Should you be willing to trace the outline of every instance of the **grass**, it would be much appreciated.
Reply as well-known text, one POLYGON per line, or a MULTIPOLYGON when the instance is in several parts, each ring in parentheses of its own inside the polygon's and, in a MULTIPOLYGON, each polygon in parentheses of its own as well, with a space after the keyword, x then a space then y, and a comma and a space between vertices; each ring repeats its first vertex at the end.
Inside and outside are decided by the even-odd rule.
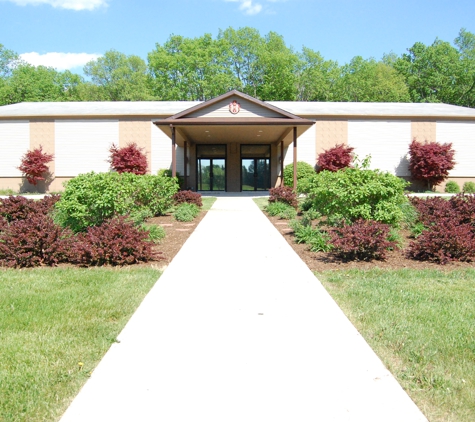
POLYGON ((0 196, 4 196, 17 195, 18 193, 19 192, 12 190, 14 189, 7 188, 5 189, 0 189, 0 196))
POLYGON ((256 197, 254 198, 253 199, 255 203, 256 203, 260 210, 264 211, 266 206, 268 205, 268 197, 256 197))
POLYGON ((203 211, 209 211, 212 206, 216 200, 218 198, 214 197, 202 196, 202 203, 203 205, 201 209, 203 211))
POLYGON ((143 267, 122 269, 106 268, 79 269, 73 268, 44 268, 28 270, 0 270, 0 391, 0 421, 49 421, 58 420, 128 320, 160 275, 158 270, 143 267))
POLYGON ((383 270, 375 269, 366 271, 356 270, 323 272, 316 274, 342 309, 430 421, 475 421, 475 269, 447 272, 432 270, 383 270))

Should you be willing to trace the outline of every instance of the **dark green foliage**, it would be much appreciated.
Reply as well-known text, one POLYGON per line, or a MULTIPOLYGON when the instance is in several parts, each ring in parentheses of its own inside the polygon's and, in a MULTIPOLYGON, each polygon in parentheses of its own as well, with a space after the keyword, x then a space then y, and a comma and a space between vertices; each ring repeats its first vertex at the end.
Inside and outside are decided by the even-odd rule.
MULTIPOLYGON (((309 177, 315 174, 315 169, 311 165, 307 163, 302 161, 297 161, 297 188, 300 181, 309 177)), ((293 164, 289 164, 284 167, 284 186, 293 187, 293 164)))
POLYGON ((294 190, 286 185, 282 187, 272 188, 269 191, 269 203, 279 202, 287 204, 295 208, 298 206, 297 196, 294 190))
POLYGON ((305 201, 306 209, 312 208, 328 218, 337 221, 344 219, 348 221, 355 221, 359 219, 374 220, 394 226, 398 226, 403 219, 402 205, 408 201, 403 192, 408 183, 393 175, 375 170, 352 168, 347 168, 335 172, 323 171, 310 177, 299 191, 307 196, 305 201))
POLYGON ((150 224, 143 223, 138 227, 147 233, 149 241, 155 243, 159 243, 165 238, 166 234, 165 229, 161 226, 150 224))
POLYGON ((178 221, 187 222, 194 220, 198 216, 200 212, 200 208, 195 204, 185 202, 177 206, 177 207, 173 213, 174 218, 178 221))
POLYGON ((471 194, 475 193, 475 182, 474 182, 468 181, 470 182, 465 182, 463 186, 463 192, 466 193, 471 193, 471 194))
POLYGON ((294 207, 293 207, 287 203, 283 202, 272 202, 267 205, 265 209, 267 213, 271 216, 277 216, 282 219, 286 219, 289 220, 295 218, 297 214, 297 212, 294 207))
POLYGON ((328 252, 333 248, 330 242, 331 238, 328 232, 318 227, 312 227, 312 225, 304 222, 299 222, 298 220, 294 220, 289 224, 294 231, 294 235, 297 243, 304 243, 309 245, 309 249, 313 252, 328 252))
POLYGON ((75 232, 82 231, 91 226, 97 226, 107 219, 119 215, 133 215, 144 213, 148 216, 163 215, 173 203, 173 195, 177 192, 178 188, 176 181, 172 178, 148 175, 136 175, 132 173, 92 173, 77 176, 68 182, 65 190, 56 206, 56 218, 63 226, 68 226, 75 232))
POLYGON ((361 260, 365 261, 380 260, 385 260, 387 249, 397 247, 397 243, 389 240, 390 232, 390 226, 373 220, 367 220, 359 219, 351 224, 343 224, 343 227, 334 228, 331 233, 331 242, 333 246, 332 252, 338 257, 344 260, 361 260))
POLYGON ((460 193, 460 188, 456 181, 448 181, 445 186, 445 192, 448 193, 460 193))

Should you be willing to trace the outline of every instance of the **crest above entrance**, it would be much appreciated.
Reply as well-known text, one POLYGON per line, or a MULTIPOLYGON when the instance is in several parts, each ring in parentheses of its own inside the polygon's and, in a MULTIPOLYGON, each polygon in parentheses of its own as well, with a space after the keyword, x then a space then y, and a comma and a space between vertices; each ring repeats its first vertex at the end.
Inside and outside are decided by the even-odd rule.
MULTIPOLYGON (((314 122, 300 117, 233 89, 227 93, 192 107, 167 118, 154 121, 155 125, 164 131, 167 135, 171 136, 170 126, 176 127, 178 131, 176 142, 180 146, 186 141, 203 143, 214 142, 248 142, 271 143, 285 138, 285 133, 294 127, 298 128, 298 137, 315 123, 314 122), (209 126, 205 130, 203 126, 209 126)), ((290 138, 287 143, 291 142, 290 138)))
POLYGON ((184 167, 184 186, 200 190, 223 190, 232 191, 269 189, 282 183, 284 157, 290 145, 293 144, 294 182, 296 178, 297 138, 315 123, 233 89, 227 93, 182 111, 170 117, 152 122, 171 138, 172 175, 176 175, 177 159, 177 150, 184 167))

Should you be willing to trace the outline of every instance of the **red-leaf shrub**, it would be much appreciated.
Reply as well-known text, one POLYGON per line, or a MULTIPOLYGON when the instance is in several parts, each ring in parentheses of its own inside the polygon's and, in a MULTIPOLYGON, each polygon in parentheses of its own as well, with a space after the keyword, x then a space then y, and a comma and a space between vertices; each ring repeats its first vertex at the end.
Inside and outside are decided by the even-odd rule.
POLYGON ((388 240, 390 226, 386 224, 371 220, 359 219, 350 225, 345 224, 341 227, 334 228, 331 232, 331 243, 333 246, 333 254, 344 260, 359 260, 370 261, 374 259, 379 260, 385 260, 387 249, 397 247, 396 243, 388 240))
POLYGON ((423 199, 415 197, 410 198, 411 203, 417 209, 419 221, 428 227, 432 225, 439 224, 439 221, 443 219, 450 219, 457 224, 470 224, 475 228, 475 195, 460 194, 452 197, 448 200, 438 197, 423 199))
POLYGON ((69 229, 64 229, 55 224, 49 215, 33 214, 29 214, 27 218, 14 220, 9 224, 5 224, 0 235, 0 263, 5 266, 12 267, 31 267, 43 265, 53 266, 61 262, 66 262, 68 258, 72 233, 69 229))
POLYGON ((133 173, 137 175, 144 175, 147 171, 147 159, 141 148, 138 147, 136 143, 130 143, 126 147, 120 148, 113 144, 109 150, 111 154, 110 159, 107 161, 111 164, 111 168, 120 173, 133 173))
POLYGON ((55 203, 59 201, 61 195, 53 195, 49 196, 46 196, 42 199, 38 200, 28 199, 21 196, 11 196, 7 198, 0 199, 0 215, 8 222, 27 219, 32 215, 47 215, 53 208, 55 203))
POLYGON ((437 221, 437 224, 432 225, 418 236, 417 239, 411 242, 408 247, 407 252, 407 257, 417 260, 424 260, 437 262, 441 264, 445 264, 452 261, 473 261, 475 257, 475 236, 473 228, 470 224, 460 224, 452 218, 442 218, 437 221))
POLYGON ((292 188, 287 186, 272 188, 269 191, 269 203, 278 202, 282 202, 288 204, 295 208, 299 205, 298 204, 297 196, 295 192, 292 188))
POLYGON ((148 240, 148 233, 136 227, 123 216, 107 220, 100 226, 89 227, 85 233, 81 233, 76 236, 71 256, 70 262, 83 266, 121 265, 134 264, 155 259, 159 256, 152 249, 153 244, 148 240))
POLYGON ((49 173, 49 169, 46 164, 53 160, 54 156, 53 154, 48 154, 43 152, 41 144, 38 148, 29 151, 22 157, 20 166, 18 168, 26 178, 28 182, 34 185, 37 185, 37 182, 41 180, 45 180, 45 176, 49 173))
POLYGON ((353 159, 353 152, 354 148, 342 144, 338 144, 334 147, 326 150, 318 155, 317 165, 319 171, 327 170, 335 172, 343 168, 349 167, 353 159))
POLYGON ((429 189, 433 189, 433 187, 439 184, 448 177, 449 171, 453 169, 455 165, 454 156, 455 152, 452 148, 452 143, 440 144, 433 142, 419 143, 414 139, 409 147, 410 158, 409 163, 409 169, 413 178, 417 180, 421 180, 426 181, 429 189))
POLYGON ((202 199, 201 194, 189 190, 185 190, 183 191, 178 191, 178 192, 174 194, 173 198, 175 205, 179 205, 183 203, 188 203, 197 205, 198 207, 202 207, 202 199))
POLYGON ((9 196, 8 198, 4 198, 0 199, 0 215, 8 222, 19 220, 23 220, 27 218, 34 213, 35 201, 21 196, 9 196))
POLYGON ((36 213, 40 213, 45 215, 49 213, 53 210, 56 203, 60 200, 61 196, 60 194, 54 194, 52 195, 48 195, 43 197, 42 199, 34 201, 34 209, 36 213))

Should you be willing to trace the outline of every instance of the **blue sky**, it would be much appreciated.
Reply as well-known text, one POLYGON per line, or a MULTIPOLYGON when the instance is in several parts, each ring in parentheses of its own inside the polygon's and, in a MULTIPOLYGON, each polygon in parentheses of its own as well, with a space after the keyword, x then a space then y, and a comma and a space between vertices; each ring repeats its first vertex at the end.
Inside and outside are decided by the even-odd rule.
POLYGON ((380 58, 391 51, 399 55, 418 41, 430 45, 436 38, 453 43, 461 27, 475 33, 475 0, 400 0, 396 1, 372 0, 155 0, 0 0, 0 44, 22 55, 25 60, 35 64, 49 65, 61 70, 68 69, 80 73, 85 63, 112 48, 126 54, 136 54, 145 59, 156 43, 162 44, 173 34, 194 38, 210 32, 215 38, 219 29, 249 27, 257 28, 262 36, 272 30, 283 36, 286 44, 298 51, 304 46, 320 52, 325 59, 337 60, 339 64, 347 63, 355 56, 380 58))

